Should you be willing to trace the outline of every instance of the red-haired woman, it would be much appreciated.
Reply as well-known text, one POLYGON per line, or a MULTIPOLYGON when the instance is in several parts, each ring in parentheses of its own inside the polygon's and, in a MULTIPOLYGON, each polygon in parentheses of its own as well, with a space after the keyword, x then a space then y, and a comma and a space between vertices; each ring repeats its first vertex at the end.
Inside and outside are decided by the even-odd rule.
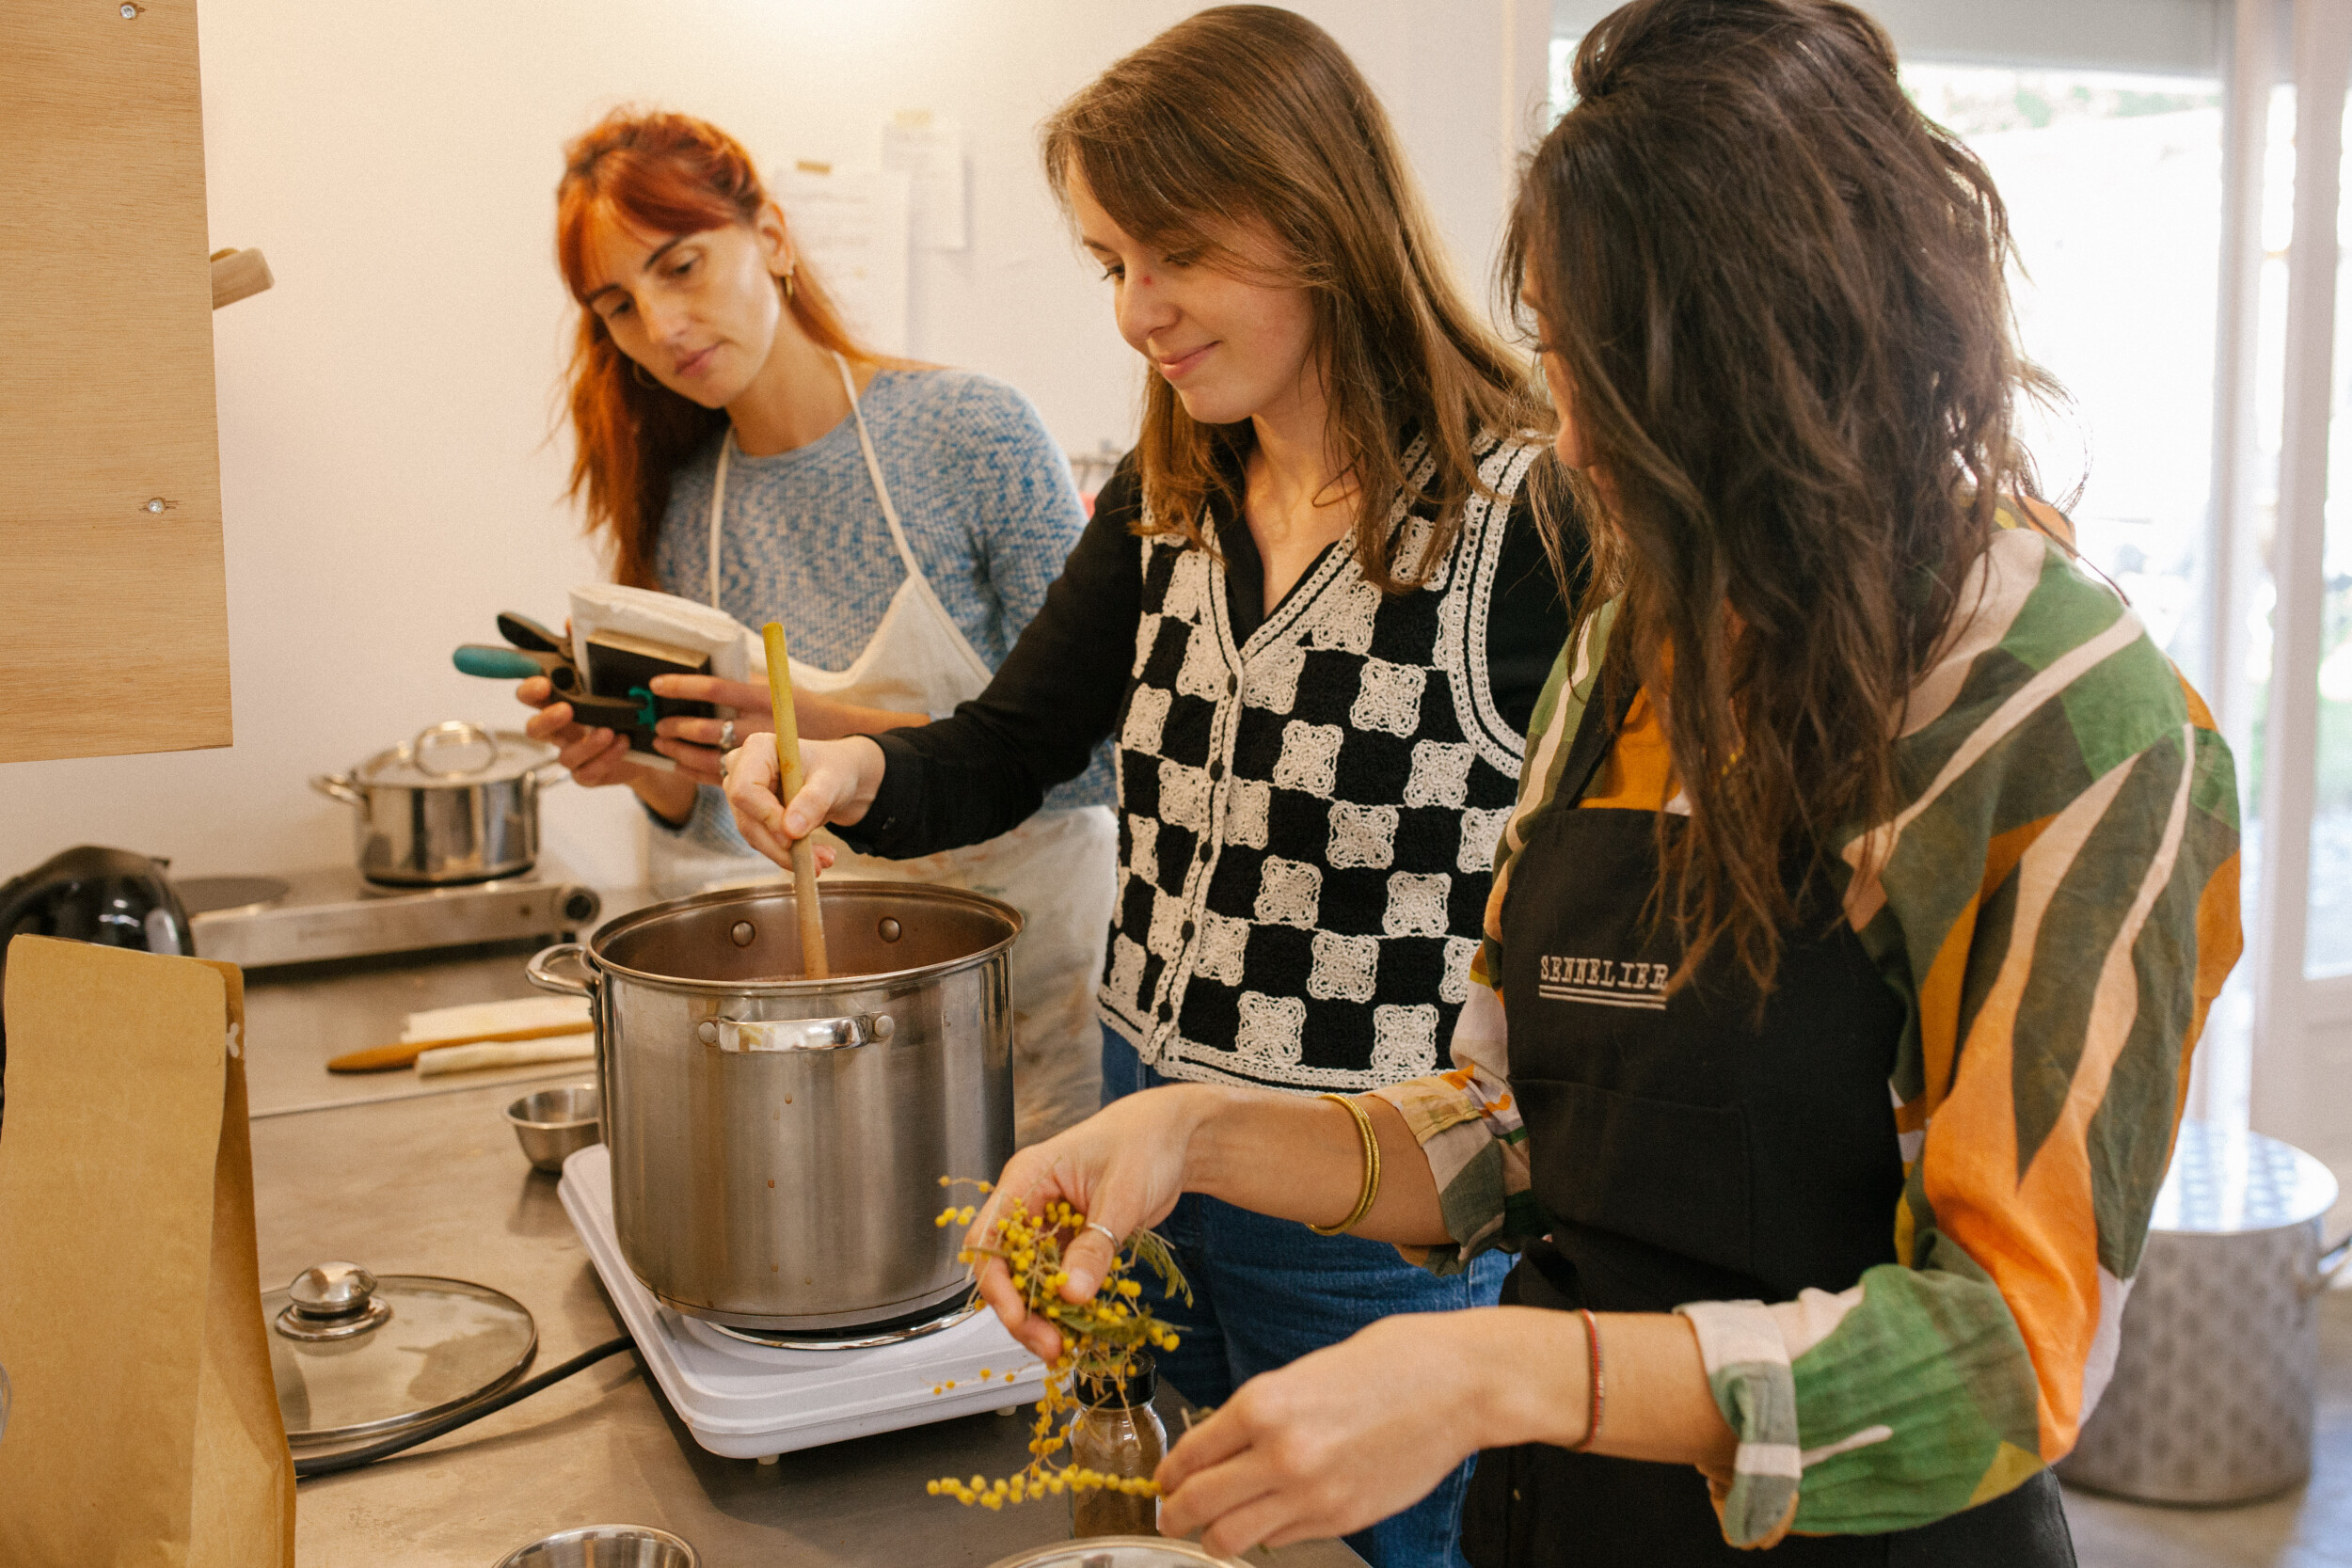
MULTIPOLYGON (((978 693, 1036 610, 1086 520, 1065 459, 1020 392, 986 375, 888 361, 851 338, 739 143, 713 125, 682 114, 615 113, 570 145, 558 194, 557 259, 580 311, 568 390, 576 447, 572 483, 623 583, 704 600, 749 625, 781 621, 792 646, 803 734, 839 736, 923 721, 978 693)), ((1115 837, 1107 808, 1107 763, 1098 755, 1029 822, 983 845, 905 863, 843 857, 848 874, 953 881, 1014 902, 1028 921, 1014 958, 1017 1133, 1024 1142, 1049 1134, 1098 1103, 1093 980, 1101 963, 1115 837)), ((717 789, 719 747, 769 723, 766 689, 696 677, 664 677, 657 692, 739 708, 737 720, 663 719, 658 745, 673 770, 632 759, 626 736, 582 726, 539 680, 517 692, 539 710, 528 730, 553 742, 580 784, 628 785, 645 804, 666 855, 705 851, 705 872, 739 868, 746 852, 717 789)))

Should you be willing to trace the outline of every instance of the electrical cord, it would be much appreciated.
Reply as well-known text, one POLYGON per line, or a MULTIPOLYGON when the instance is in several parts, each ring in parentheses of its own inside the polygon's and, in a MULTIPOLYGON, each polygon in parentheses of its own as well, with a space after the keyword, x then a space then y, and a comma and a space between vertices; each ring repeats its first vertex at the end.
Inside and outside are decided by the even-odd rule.
POLYGON ((612 1355, 633 1348, 633 1338, 626 1333, 596 1346, 481 1403, 440 1417, 415 1430, 361 1448, 294 1461, 297 1481, 358 1468, 413 1448, 503 1409, 612 1355))

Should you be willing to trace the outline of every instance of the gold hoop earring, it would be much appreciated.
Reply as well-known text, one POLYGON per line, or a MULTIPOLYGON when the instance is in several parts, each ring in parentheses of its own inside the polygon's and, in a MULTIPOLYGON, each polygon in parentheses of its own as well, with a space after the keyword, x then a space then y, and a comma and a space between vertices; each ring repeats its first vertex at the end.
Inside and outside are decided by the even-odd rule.
POLYGON ((648 376, 643 365, 632 358, 629 362, 632 375, 640 386, 649 389, 660 389, 661 384, 657 380, 648 376))
POLYGON ((785 298, 788 304, 793 301, 795 293, 794 277, 794 272, 788 271, 783 277, 783 285, 785 298))

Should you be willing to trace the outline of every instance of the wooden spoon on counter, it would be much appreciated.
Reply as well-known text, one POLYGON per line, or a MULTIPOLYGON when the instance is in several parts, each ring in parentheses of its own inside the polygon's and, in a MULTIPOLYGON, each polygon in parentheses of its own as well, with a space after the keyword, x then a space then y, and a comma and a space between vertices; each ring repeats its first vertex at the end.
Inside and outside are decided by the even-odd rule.
MULTIPOLYGON (((779 623, 768 622, 763 629, 778 754, 780 798, 788 805, 805 782, 791 691, 786 633, 779 623)), ((830 972, 811 838, 803 837, 792 845, 791 859, 805 976, 815 978, 829 977, 830 972)))
POLYGON ((410 1067, 424 1051, 478 1043, 528 1041, 593 1032, 593 1022, 583 1018, 579 1022, 404 1042, 360 1050, 332 1058, 327 1064, 328 1071, 342 1073, 380 1071, 410 1067))

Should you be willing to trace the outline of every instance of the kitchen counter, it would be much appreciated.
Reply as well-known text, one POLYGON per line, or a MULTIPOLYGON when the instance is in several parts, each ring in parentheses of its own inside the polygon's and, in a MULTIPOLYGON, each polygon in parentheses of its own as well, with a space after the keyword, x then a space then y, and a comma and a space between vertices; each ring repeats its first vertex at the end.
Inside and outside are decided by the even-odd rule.
POLYGON ((256 1119, 317 1109, 439 1095, 492 1085, 553 1081, 594 1075, 593 1060, 532 1064, 421 1079, 412 1069, 358 1073, 329 1073, 326 1062, 346 1053, 397 1042, 408 1013, 436 1007, 540 996, 522 977, 522 962, 541 942, 528 942, 447 950, 439 962, 419 962, 414 955, 262 970, 247 974, 247 1033, 268 1043, 248 1066, 248 1093, 256 1119))
MULTIPOLYGON (((1027 1414, 975 1416, 785 1455, 773 1465, 713 1456, 696 1444, 631 1354, 609 1359, 482 1421, 374 1466, 299 1483, 296 1550, 305 1568, 489 1568, 506 1552, 549 1532, 593 1523, 653 1524, 693 1543, 708 1568, 735 1565, 980 1565, 1067 1535, 1068 1503, 1058 1498, 990 1513, 925 1495, 929 1477, 1008 1474, 1026 1461, 1027 1414)), ((507 1291, 535 1314, 541 1338, 534 1368, 548 1368, 621 1332, 611 1304, 558 1198, 556 1177, 532 1171, 500 1113, 521 1083, 591 1077, 589 1063, 420 1081, 411 1072, 329 1079, 323 1061, 341 1051, 395 1039, 407 1010, 532 994, 521 976, 522 952, 470 951, 434 961, 372 961, 249 975, 246 1061, 255 1111, 252 1132, 262 1288, 276 1289, 315 1261, 349 1259, 380 1274, 432 1274, 469 1279, 507 1291)), ((1282 1568, 1341 1568, 1360 1560, 1338 1542, 1282 1548, 1282 1568)))

